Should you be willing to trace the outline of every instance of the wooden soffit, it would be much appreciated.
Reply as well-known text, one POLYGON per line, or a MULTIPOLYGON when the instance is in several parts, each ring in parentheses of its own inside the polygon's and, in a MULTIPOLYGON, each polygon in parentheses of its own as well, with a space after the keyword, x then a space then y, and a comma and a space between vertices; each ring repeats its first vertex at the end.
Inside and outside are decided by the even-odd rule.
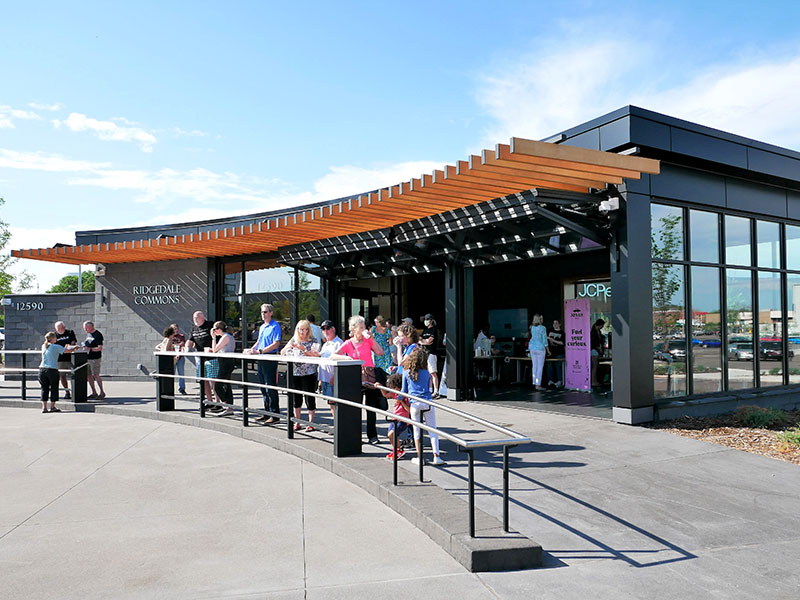
POLYGON ((281 247, 383 228, 535 188, 554 189, 584 193, 613 184, 621 184, 624 179, 639 179, 642 173, 659 174, 659 161, 645 158, 611 153, 513 137, 508 144, 498 144, 495 150, 485 150, 464 160, 402 183, 311 210, 299 206, 296 212, 278 217, 265 216, 264 221, 248 225, 218 229, 201 233, 132 241, 11 251, 14 257, 72 264, 125 263, 246 255, 276 251, 281 247))

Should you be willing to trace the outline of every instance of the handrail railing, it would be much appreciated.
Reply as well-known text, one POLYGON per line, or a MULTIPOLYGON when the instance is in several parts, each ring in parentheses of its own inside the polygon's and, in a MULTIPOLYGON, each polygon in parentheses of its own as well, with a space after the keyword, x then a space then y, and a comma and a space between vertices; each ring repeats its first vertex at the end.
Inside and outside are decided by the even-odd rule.
MULTIPOLYGON (((509 437, 505 439, 470 440, 418 421, 367 405, 360 401, 299 390, 288 387, 250 382, 243 376, 242 380, 236 380, 197 376, 198 381, 220 382, 243 387, 243 402, 241 407, 224 403, 209 401, 209 404, 241 410, 243 426, 248 426, 250 413, 281 418, 282 415, 248 407, 247 388, 275 390, 279 392, 294 393, 357 409, 365 410, 437 435, 456 444, 468 454, 469 533, 471 537, 475 537, 474 498, 474 450, 478 448, 503 447, 503 530, 509 533, 509 447, 531 442, 530 438, 487 420, 432 400, 423 399, 379 385, 371 386, 378 390, 405 397, 416 402, 422 402, 430 406, 471 421, 509 437)), ((360 366, 364 362, 355 360, 336 360, 313 357, 297 357, 277 355, 254 355, 239 353, 222 353, 198 352, 193 355, 202 359, 229 358, 241 361, 243 366, 249 361, 275 361, 285 363, 311 363, 324 366, 344 367, 349 366, 360 366)), ((294 439, 293 423, 307 422, 292 416, 292 403, 289 399, 287 410, 287 438, 294 439)), ((181 376, 166 373, 144 371, 154 378, 177 379, 181 376)), ((391 460, 393 464, 393 485, 398 485, 398 459, 391 460)), ((201 384, 200 405, 200 416, 205 418, 204 388, 201 384)), ((187 356, 188 353, 157 351, 155 356, 187 356)), ((420 460, 418 466, 419 480, 424 481, 424 460, 420 460)), ((393 457, 397 456, 398 435, 393 435, 393 457)), ((339 436, 339 420, 334 420, 334 435, 339 436)), ((361 430, 359 425, 357 434, 360 442, 361 430)), ((362 393, 359 387, 358 396, 362 393)))
MULTIPOLYGON (((2 369, 0 367, 0 373, 20 373, 20 394, 23 401, 27 400, 27 373, 38 373, 40 368, 27 368, 27 356, 32 354, 36 355, 40 355, 42 349, 25 349, 23 350, 4 350, 3 354, 17 355, 21 355, 21 367, 7 367, 4 362, 2 369)), ((88 367, 88 363, 84 361, 83 363, 68 369, 57 369, 60 374, 69 374, 73 376, 82 369, 88 367)), ((85 401, 85 377, 81 372, 78 388, 81 384, 84 387, 80 393, 76 387, 74 396, 76 401, 85 401)), ((78 349, 70 354, 87 354, 88 350, 82 349, 78 349)), ((74 376, 72 381, 75 382, 74 376)))

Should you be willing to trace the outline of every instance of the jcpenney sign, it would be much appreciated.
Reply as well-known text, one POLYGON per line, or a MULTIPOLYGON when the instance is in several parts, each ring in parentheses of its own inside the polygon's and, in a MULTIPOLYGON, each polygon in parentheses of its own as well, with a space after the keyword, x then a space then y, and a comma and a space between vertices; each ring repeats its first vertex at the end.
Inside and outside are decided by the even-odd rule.
POLYGON ((611 297, 611 286, 607 283, 584 283, 578 285, 577 298, 594 298, 606 301, 611 297))
POLYGON ((152 285, 138 285, 132 286, 134 304, 139 305, 159 305, 180 304, 181 297, 181 284, 154 284, 152 285))

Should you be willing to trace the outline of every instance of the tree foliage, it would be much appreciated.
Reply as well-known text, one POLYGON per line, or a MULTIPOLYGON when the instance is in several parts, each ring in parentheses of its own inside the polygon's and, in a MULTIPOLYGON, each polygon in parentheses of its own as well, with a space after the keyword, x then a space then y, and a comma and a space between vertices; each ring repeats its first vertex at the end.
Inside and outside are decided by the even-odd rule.
MULTIPOLYGON (((78 292, 78 275, 68 275, 63 277, 60 281, 47 291, 47 293, 65 293, 78 292)), ((93 272, 89 271, 84 271, 81 273, 82 287, 82 292, 93 292, 95 288, 95 276, 93 272)))
POLYGON ((652 269, 652 287, 655 327, 658 332, 665 333, 674 326, 678 316, 673 310, 682 306, 682 299, 676 299, 675 295, 682 287, 681 266, 655 262, 659 260, 674 260, 678 258, 679 249, 682 242, 681 217, 674 215, 661 217, 658 222, 658 226, 654 223, 651 235, 651 249, 653 262, 652 269))

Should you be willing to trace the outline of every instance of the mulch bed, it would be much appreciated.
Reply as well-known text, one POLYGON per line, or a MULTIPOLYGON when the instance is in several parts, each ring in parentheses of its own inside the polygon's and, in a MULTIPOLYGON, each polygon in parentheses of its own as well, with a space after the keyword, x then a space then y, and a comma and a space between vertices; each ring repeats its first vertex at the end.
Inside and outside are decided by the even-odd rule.
POLYGON ((650 428, 662 430, 679 435, 712 443, 800 465, 800 447, 784 443, 778 437, 778 433, 800 423, 800 411, 786 411, 786 420, 784 424, 774 429, 751 428, 743 425, 737 413, 710 417, 683 417, 676 420, 650 424, 650 428))

